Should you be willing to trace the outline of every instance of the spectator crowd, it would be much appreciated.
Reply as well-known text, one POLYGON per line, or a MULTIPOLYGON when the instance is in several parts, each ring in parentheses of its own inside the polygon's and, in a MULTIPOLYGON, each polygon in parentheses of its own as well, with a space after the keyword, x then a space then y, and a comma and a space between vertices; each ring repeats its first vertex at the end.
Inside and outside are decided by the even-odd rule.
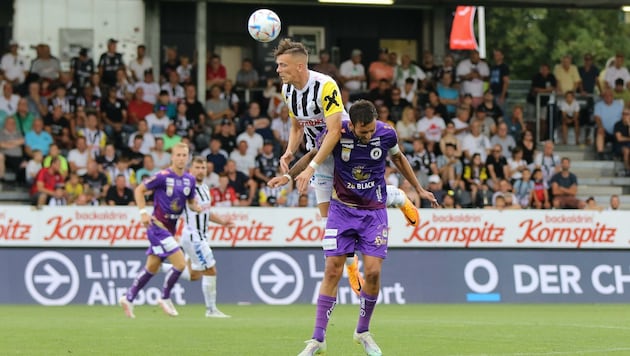
MULTIPOLYGON (((197 62, 169 47, 158 71, 143 45, 138 46, 136 56, 128 64, 117 50, 117 40, 109 39, 106 51, 95 62, 84 48, 71 61, 67 72, 45 44, 37 45, 37 57, 29 64, 18 52, 18 44, 13 40, 0 62, 0 177, 5 183, 29 185, 33 205, 132 205, 134 188, 141 180, 170 165, 170 150, 177 142, 185 142, 195 154, 207 157, 208 175, 204 182, 210 186, 214 206, 315 206, 314 192, 301 193, 291 187, 270 188, 265 183, 279 173, 279 158, 286 148, 291 124, 288 108, 283 104, 278 79, 261 80, 251 59, 244 58, 233 82, 217 54, 206 55, 206 101, 199 101, 195 82, 197 62), (254 88, 259 95, 243 95, 254 88)), ((551 137, 540 147, 532 124, 538 111, 542 122, 557 128, 561 142, 567 144, 569 128, 574 130, 576 144, 594 144, 599 159, 610 159, 608 152, 624 161, 625 175, 630 173, 630 75, 619 53, 603 77, 590 55, 584 56, 584 64, 578 68, 567 55, 553 70, 545 63, 533 77, 526 105, 507 106, 510 71, 501 50, 496 50, 488 63, 474 50, 458 62, 448 53, 441 64, 435 63, 432 53, 426 51, 416 64, 407 53, 400 56, 382 48, 377 59, 364 68, 361 49, 353 49, 339 67, 330 62, 330 54, 323 49, 313 69, 332 76, 339 84, 346 110, 359 98, 371 100, 378 107, 378 119, 388 123, 398 131, 400 144, 422 184, 431 190, 444 208, 535 209, 598 207, 596 203, 577 199, 578 178, 571 171, 570 159, 556 155, 551 137), (538 101, 544 110, 532 109, 538 101)), ((420 201, 409 184, 392 168, 387 169, 387 182, 402 188, 418 207, 430 207, 429 202, 420 201)))

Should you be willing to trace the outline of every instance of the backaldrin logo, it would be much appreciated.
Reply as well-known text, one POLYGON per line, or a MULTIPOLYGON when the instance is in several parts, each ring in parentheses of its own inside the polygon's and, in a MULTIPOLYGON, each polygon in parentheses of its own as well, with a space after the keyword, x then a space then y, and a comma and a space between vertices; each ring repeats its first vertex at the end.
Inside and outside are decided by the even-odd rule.
POLYGON ((494 292, 498 285, 499 279, 498 271, 495 265, 489 260, 482 258, 476 258, 469 261, 466 265, 464 270, 465 282, 471 292, 466 294, 466 298, 467 302, 501 302, 501 294, 494 292))

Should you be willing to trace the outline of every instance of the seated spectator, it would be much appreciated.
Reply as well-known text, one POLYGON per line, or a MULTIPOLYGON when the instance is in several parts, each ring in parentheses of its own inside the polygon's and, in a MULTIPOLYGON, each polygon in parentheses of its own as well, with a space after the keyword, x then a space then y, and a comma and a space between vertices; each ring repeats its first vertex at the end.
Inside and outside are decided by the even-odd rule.
POLYGON ((64 178, 68 176, 69 170, 69 165, 67 160, 65 156, 61 152, 58 146, 54 143, 49 146, 49 154, 44 158, 43 163, 43 167, 46 168, 50 167, 51 163, 52 163, 53 159, 57 159, 60 161, 60 165, 59 172, 64 178))
POLYGON ((163 135, 165 133, 168 126, 171 122, 170 118, 166 115, 167 107, 162 105, 157 107, 155 112, 147 115, 145 119, 147 123, 148 128, 148 132, 155 136, 155 137, 163 135))
POLYGON ((44 157, 40 150, 33 150, 33 157, 28 162, 26 166, 25 173, 25 180, 27 185, 31 186, 34 182, 37 175, 42 168, 43 161, 44 157))
POLYGON ((136 176, 138 181, 142 181, 146 178, 150 177, 151 176, 159 171, 155 165, 153 158, 151 155, 144 155, 143 160, 142 167, 137 170, 136 171, 136 176))
POLYGON ((56 86, 53 97, 49 101, 49 111, 53 111, 54 107, 60 107, 63 115, 67 120, 72 120, 74 116, 75 108, 74 100, 71 100, 67 95, 67 91, 65 87, 61 84, 56 86))
POLYGON ((474 201, 473 196, 471 192, 467 187, 467 182, 463 179, 457 181, 453 190, 453 194, 456 206, 460 208, 474 208, 474 201))
POLYGON ((127 177, 123 174, 118 174, 115 178, 115 182, 108 190, 105 199, 107 205, 112 206, 124 206, 135 205, 134 192, 127 185, 127 177))
POLYGON ((444 196, 444 199, 441 205, 442 208, 445 209, 453 209, 460 208, 455 205, 454 193, 453 191, 449 191, 447 195, 444 196))
POLYGON ((236 192, 233 187, 229 185, 229 179, 227 173, 223 172, 219 174, 219 183, 218 187, 211 188, 210 191, 212 206, 224 207, 235 206, 239 206, 239 201, 238 196, 236 192))
POLYGON ((236 148, 236 126, 232 120, 224 120, 219 127, 217 131, 211 138, 219 140, 221 144, 221 148, 229 154, 236 148))
POLYGON ((513 190, 515 198, 523 209, 528 208, 531 204, 530 200, 534 189, 534 182, 531 178, 531 172, 526 168, 522 170, 520 178, 516 178, 513 184, 513 190))
POLYGON ((247 154, 251 156, 256 157, 262 150, 264 142, 263 136, 256 132, 255 127, 253 123, 248 123, 244 132, 237 136, 236 139, 240 147, 240 142, 245 141, 248 147, 247 154))
POLYGON ((597 128, 596 131, 596 146, 597 158, 601 160, 605 159, 604 152, 605 144, 608 142, 614 142, 614 125, 621 119, 623 108, 623 103, 619 100, 613 100, 612 90, 606 89, 602 94, 603 100, 595 104, 595 108, 594 117, 597 128))
POLYGON ((164 142, 161 136, 155 139, 155 146, 151 153, 154 160, 155 164, 158 169, 165 169, 170 166, 171 158, 171 154, 164 150, 164 142))
POLYGON ((604 209, 604 207, 600 205, 598 205, 594 197, 592 196, 588 198, 587 198, 583 209, 586 210, 599 211, 603 211, 604 209))
POLYGON ((168 152, 171 152, 172 147, 176 144, 181 142, 182 141, 182 137, 176 134, 177 129, 175 125, 171 123, 167 127, 165 134, 161 137, 164 143, 164 150, 168 152))
POLYGON ((446 127, 443 135, 439 143, 440 152, 444 153, 446 149, 446 145, 452 145, 454 148, 454 154, 459 160, 462 156, 462 152, 461 150, 462 146, 461 142, 455 134, 456 130, 455 128, 455 124, 453 121, 446 123, 446 127))
POLYGON ((585 203, 577 198, 578 182, 577 178, 574 174, 570 172, 570 158, 564 157, 561 161, 561 171, 552 176, 550 181, 553 198, 552 197, 553 207, 557 209, 584 209, 585 203))
POLYGON ((483 101, 476 110, 483 110, 489 118, 493 118, 495 125, 503 121, 504 115, 503 111, 500 106, 496 102, 494 96, 490 90, 486 90, 483 97, 483 101))
POLYGON ((45 130, 49 132, 53 139, 60 149, 65 150, 71 149, 73 145, 73 141, 70 134, 71 133, 69 120, 63 115, 62 106, 55 106, 49 114, 44 119, 45 130))
POLYGON ((71 172, 74 172, 81 176, 87 172, 87 164, 90 159, 92 159, 87 147, 85 137, 78 137, 76 143, 76 148, 72 149, 69 153, 67 158, 71 172))
POLYGON ((99 170, 102 172, 107 172, 112 169, 116 164, 119 158, 113 145, 107 144, 102 154, 96 158, 96 162, 97 162, 99 166, 99 170))
POLYGON ((261 207, 271 207, 286 206, 288 193, 288 188, 286 185, 272 188, 264 184, 259 188, 258 197, 258 202, 261 207))
POLYGON ((459 106, 456 112, 456 117, 452 121, 455 130, 454 133, 455 136, 462 144, 464 139, 470 131, 470 123, 471 111, 464 106, 459 106))
POLYGON ((251 206, 254 200, 256 191, 256 185, 255 181, 245 174, 237 170, 236 162, 231 159, 227 161, 225 168, 225 172, 229 180, 229 184, 235 191, 238 197, 239 202, 238 206, 251 206))
POLYGON ((151 153, 155 146, 155 136, 148 131, 149 130, 147 122, 145 120, 141 120, 138 124, 137 131, 131 134, 129 138, 128 145, 129 147, 133 146, 136 136, 141 135, 143 141, 140 151, 141 152, 146 155, 151 153))
POLYGON ((429 105, 427 105, 425 109, 425 116, 417 122, 417 132, 420 138, 426 141, 432 142, 434 144, 440 142, 441 139, 446 127, 444 120, 442 117, 435 115, 435 108, 429 105))
POLYGON ((169 102, 174 105, 181 100, 183 100, 185 96, 184 89, 180 84, 180 79, 178 73, 175 71, 171 71, 168 75, 168 82, 161 85, 161 89, 160 96, 164 90, 165 91, 169 102))
POLYGON ((550 199, 549 199, 547 182, 543 179, 543 173, 541 169, 538 168, 533 171, 532 176, 534 182, 534 186, 531 195, 530 199, 531 203, 531 207, 538 209, 547 209, 551 208, 550 199))
POLYGON ((100 110, 100 106, 101 98, 94 94, 94 89, 91 84, 88 83, 83 89, 81 94, 76 98, 76 107, 78 111, 80 107, 84 109, 82 110, 92 111, 96 112, 100 110))
POLYGON ((133 99, 129 102, 127 110, 128 112, 128 124, 135 125, 140 121, 145 119, 147 115, 151 114, 153 111, 153 105, 143 99, 144 95, 144 89, 141 87, 137 87, 134 94, 133 99))
POLYGON ((471 160, 474 154, 479 154, 482 162, 486 161, 488 154, 492 148, 488 137, 487 137, 481 133, 481 128, 479 122, 473 121, 470 126, 470 133, 467 134, 462 141, 462 149, 464 158, 469 161, 471 160))
POLYGON ((228 155, 226 151, 221 148, 221 143, 218 139, 214 138, 210 140, 209 148, 204 149, 201 153, 201 157, 206 157, 207 161, 213 163, 214 168, 214 172, 218 174, 224 171, 224 167, 228 159, 228 155))
POLYGON ((13 117, 8 117, 4 123, 4 127, 0 132, 0 180, 4 180, 6 169, 14 173, 18 182, 25 182, 22 164, 23 162, 23 153, 24 139, 21 133, 17 129, 16 122, 13 117))
POLYGON ((523 158, 523 153, 521 147, 517 147, 512 150, 512 154, 510 158, 508 158, 508 162, 509 172, 508 178, 513 182, 522 178, 523 173, 528 167, 527 162, 523 158))
POLYGON ((81 178, 84 184, 84 192, 90 192, 93 194, 93 198, 97 200, 103 199, 106 195, 109 187, 108 179, 105 173, 99 170, 99 167, 96 161, 89 161, 86 174, 83 176, 81 178))
POLYGON ((64 206, 68 205, 68 201, 67 201, 65 192, 64 183, 57 183, 53 192, 52 196, 50 196, 48 202, 47 206, 64 206))
POLYGON ((610 204, 608 208, 605 210, 620 210, 620 200, 618 195, 614 194, 610 196, 610 204))
POLYGON ((272 141, 267 140, 264 144, 262 151, 255 159, 255 166, 254 170, 253 177, 258 181, 259 185, 265 185, 271 178, 275 177, 279 170, 280 166, 279 158, 275 155, 273 151, 274 147, 272 141))
POLYGON ((630 102, 630 91, 626 86, 623 79, 622 78, 618 78, 615 80, 615 84, 613 90, 613 96, 614 100, 621 100, 624 104, 624 106, 627 106, 630 102))
POLYGON ((453 73, 444 73, 440 81, 437 86, 437 90, 441 103, 446 106, 447 112, 448 117, 444 118, 445 121, 448 122, 454 117, 456 116, 456 108, 460 101, 459 98, 459 91, 453 87, 453 73))
POLYGON ((104 129, 107 135, 117 149, 124 149, 124 143, 122 142, 123 136, 123 132, 132 132, 133 128, 127 124, 127 107, 125 101, 116 97, 116 88, 110 88, 108 92, 108 97, 101 101, 101 120, 104 124, 104 129))
MULTIPOLYGON (((488 175, 486 166, 483 162, 479 153, 474 153, 471 158, 470 162, 464 166, 464 170, 462 176, 463 179, 466 184, 465 189, 466 190, 470 191, 472 197, 476 197, 478 190, 483 183, 485 185, 488 178, 488 175)), ((462 203, 462 207, 466 206, 462 203)))
POLYGON ((616 142, 617 154, 621 155, 624 165, 624 169, 623 176, 630 176, 630 108, 624 108, 622 115, 622 120, 621 120, 615 124, 614 129, 615 138, 616 142))
POLYGON ((391 88, 390 97, 385 103, 388 108, 390 112, 390 120, 396 124, 401 118, 403 110, 406 106, 407 107, 412 105, 405 99, 401 97, 401 91, 398 87, 391 88))
POLYGON ((437 160, 434 153, 427 150, 423 140, 418 138, 413 141, 413 152, 407 154, 407 158, 419 181, 425 183, 428 181, 428 177, 433 174, 439 174, 437 163, 437 160))
POLYGON ((508 125, 504 122, 500 122, 498 126, 496 134, 492 136, 490 140, 490 144, 494 146, 496 145, 500 145, 502 150, 502 155, 506 157, 511 157, 513 149, 517 146, 516 142, 512 136, 508 134, 508 125))
POLYGON ((13 93, 13 88, 12 84, 7 81, 0 83, 2 87, 3 92, 0 96, 0 111, 4 111, 7 115, 11 116, 15 114, 17 109, 19 100, 20 100, 20 96, 13 93))
POLYGON ((193 67, 190 61, 189 56, 185 55, 180 55, 180 63, 178 67, 177 65, 176 71, 179 77, 180 84, 184 85, 192 83, 193 81, 192 75, 193 71, 193 67))
POLYGON ((176 127, 176 134, 182 137, 187 137, 193 139, 195 135, 193 124, 186 115, 186 106, 184 102, 177 103, 177 108, 175 116, 173 121, 176 127))
MULTIPOLYGON (((401 98, 405 99, 414 109, 418 106, 418 98, 416 92, 416 87, 414 86, 415 82, 412 78, 407 78, 403 87, 399 88, 401 92, 401 98)), ((350 110, 347 106, 345 110, 350 110)))
POLYGON ((413 140, 419 136, 417 129, 417 125, 415 109, 411 106, 406 106, 403 110, 401 118, 396 124, 396 129, 401 147, 404 153, 409 153, 413 151, 413 140))
POLYGON ((522 138, 516 144, 522 149, 523 153, 523 158, 526 162, 530 168, 533 167, 534 159, 537 155, 536 148, 536 144, 534 141, 533 133, 529 130, 525 130, 522 135, 522 138))
POLYGON ((215 85, 210 88, 210 98, 206 102, 205 106, 207 118, 203 123, 204 130, 208 136, 213 132, 213 129, 221 123, 224 118, 230 120, 234 119, 235 114, 227 100, 221 98, 221 88, 217 85, 215 85))
POLYGON ((442 117, 444 121, 450 121, 447 109, 445 105, 441 103, 440 98, 436 91, 432 90, 428 92, 428 102, 423 107, 429 106, 433 107, 436 116, 442 117))
POLYGON ((489 154, 486 160, 486 165, 489 177, 487 184, 492 190, 496 190, 497 185, 499 182, 499 180, 508 179, 510 178, 510 166, 508 165, 507 158, 503 155, 501 146, 499 144, 495 144, 490 155, 489 154))
POLYGON ((485 136, 489 139, 494 136, 497 132, 497 126, 495 120, 491 117, 486 114, 486 109, 481 106, 475 110, 474 115, 471 122, 478 122, 481 130, 481 134, 485 136))
POLYGON ((257 87, 259 83, 259 76, 256 70, 253 65, 253 61, 249 58, 244 58, 242 61, 241 66, 236 75, 236 81, 235 86, 238 88, 249 89, 257 87))
POLYGON ((444 150, 442 155, 438 156, 437 161, 437 165, 439 172, 439 174, 443 182, 446 182, 448 187, 453 188, 456 182, 461 176, 463 172, 463 166, 461 160, 454 154, 456 153, 454 144, 447 143, 444 150))
POLYGON ((229 159, 235 162, 237 170, 242 173, 251 178, 253 177, 254 169, 256 165, 256 156, 250 154, 248 148, 248 143, 244 140, 239 141, 237 150, 232 151, 229 156, 229 159))
POLYGON ((84 186, 81 182, 80 177, 76 172, 71 172, 68 180, 65 184, 65 195, 69 206, 75 202, 79 195, 83 194, 84 190, 84 186))
POLYGON ((580 126, 580 106, 576 99, 573 91, 568 91, 565 95, 564 101, 561 101, 559 109, 561 118, 561 126, 562 142, 565 146, 567 144, 568 136, 568 127, 573 125, 574 129, 575 139, 575 144, 579 146, 580 126))
POLYGON ((523 115, 523 108, 520 104, 516 104, 512 109, 512 114, 509 120, 504 121, 508 126, 508 132, 510 136, 514 139, 514 141, 518 143, 521 139, 526 128, 523 115))
POLYGON ((124 156, 129 159, 129 163, 131 168, 135 171, 143 167, 143 164, 145 155, 141 151, 143 140, 141 135, 135 135, 134 145, 130 147, 123 151, 124 156))
MULTIPOLYGON (((447 192, 443 189, 443 185, 439 175, 434 174, 434 175, 429 176, 428 181, 428 190, 432 192, 439 204, 442 204, 445 196, 447 195, 447 192)), ((427 209, 432 207, 432 202, 422 199, 420 207, 427 209)))
POLYGON ((215 172, 215 168, 213 163, 211 161, 207 161, 206 163, 207 167, 207 174, 203 181, 203 183, 207 185, 210 188, 218 187, 219 185, 219 175, 215 172))
POLYGON ((114 167, 107 172, 108 176, 108 181, 111 185, 115 185, 117 180, 121 175, 125 181, 125 185, 131 189, 135 189, 137 182, 135 171, 129 166, 131 161, 126 157, 121 157, 118 161, 114 167))
POLYGON ((541 169, 545 183, 550 185, 550 180, 553 175, 561 171, 561 163, 560 159, 558 155, 554 153, 554 144, 550 141, 545 141, 543 151, 537 153, 534 160, 534 164, 535 168, 541 169))
POLYGON ((380 79, 374 87, 370 86, 370 90, 368 94, 368 100, 372 101, 376 107, 385 105, 385 103, 391 96, 390 81, 386 79, 380 79))
POLYGON ((91 158, 95 158, 99 156, 104 149, 107 143, 107 137, 106 133, 99 128, 99 120, 96 112, 91 111, 86 113, 86 119, 85 128, 81 129, 77 131, 78 136, 85 138, 87 148, 90 153, 91 158))
POLYGON ((33 205, 39 208, 47 204, 50 198, 55 195, 55 189, 58 184, 64 184, 64 178, 60 173, 60 160, 57 158, 53 158, 49 167, 40 170, 30 191, 32 205, 33 205))
POLYGON ((288 106, 284 105, 280 106, 277 117, 273 118, 271 125, 271 129, 273 133, 275 141, 278 143, 279 147, 277 150, 279 152, 285 152, 288 142, 291 126, 291 121, 289 117, 289 111, 288 106))
POLYGON ((501 196, 505 197, 507 194, 512 192, 512 186, 507 179, 501 179, 496 187, 495 186, 494 192, 492 195, 492 204, 495 205, 496 197, 501 196))
POLYGON ((140 82, 136 83, 136 88, 140 87, 143 88, 143 94, 144 92, 143 100, 153 105, 156 103, 159 94, 161 90, 159 84, 154 81, 154 76, 152 70, 147 70, 144 74, 144 80, 140 82))
POLYGON ((169 119, 173 119, 176 114, 177 107, 176 103, 171 102, 170 99, 169 92, 165 90, 161 90, 158 95, 157 100, 152 109, 155 111, 161 106, 166 107, 165 111, 166 115, 169 119))

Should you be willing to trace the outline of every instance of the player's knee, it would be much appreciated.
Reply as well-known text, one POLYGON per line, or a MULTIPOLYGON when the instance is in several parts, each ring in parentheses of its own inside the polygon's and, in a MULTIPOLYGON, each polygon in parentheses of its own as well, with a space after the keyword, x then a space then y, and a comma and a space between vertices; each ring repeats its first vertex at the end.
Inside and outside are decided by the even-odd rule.
POLYGON ((380 280, 380 276, 381 272, 380 269, 369 269, 369 268, 365 270, 364 275, 364 279, 366 282, 366 284, 374 285, 378 285, 380 280))

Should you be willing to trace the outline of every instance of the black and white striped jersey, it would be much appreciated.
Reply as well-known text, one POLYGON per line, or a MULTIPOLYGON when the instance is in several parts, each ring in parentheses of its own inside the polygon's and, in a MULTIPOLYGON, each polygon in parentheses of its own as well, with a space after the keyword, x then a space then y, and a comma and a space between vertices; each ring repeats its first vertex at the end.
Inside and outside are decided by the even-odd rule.
POLYGON ((185 226, 184 227, 184 232, 198 232, 201 237, 204 238, 208 230, 211 205, 212 202, 209 187, 205 184, 201 184, 197 182, 195 190, 196 190, 195 199, 197 203, 202 209, 202 211, 198 213, 190 209, 187 205, 183 213, 185 226))

